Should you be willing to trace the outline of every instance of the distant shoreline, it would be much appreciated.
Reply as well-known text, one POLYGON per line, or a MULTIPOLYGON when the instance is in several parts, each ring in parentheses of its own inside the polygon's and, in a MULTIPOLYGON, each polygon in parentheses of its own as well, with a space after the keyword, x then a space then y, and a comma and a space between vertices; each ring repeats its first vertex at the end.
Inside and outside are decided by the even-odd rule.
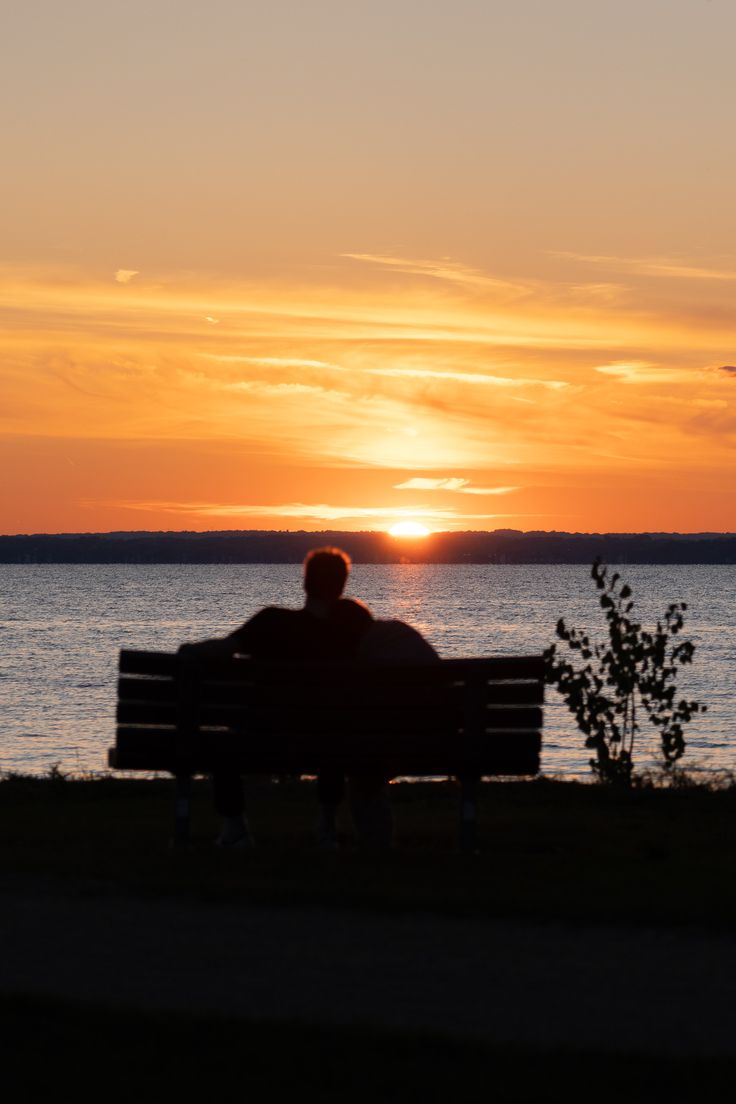
POLYGON ((589 564, 598 557, 611 564, 736 565, 736 533, 609 533, 524 532, 506 529, 487 532, 442 532, 422 538, 397 539, 384 532, 302 531, 120 532, 106 533, 14 535, 0 536, 0 564, 298 564, 309 549, 328 544, 342 546, 357 564, 589 564))

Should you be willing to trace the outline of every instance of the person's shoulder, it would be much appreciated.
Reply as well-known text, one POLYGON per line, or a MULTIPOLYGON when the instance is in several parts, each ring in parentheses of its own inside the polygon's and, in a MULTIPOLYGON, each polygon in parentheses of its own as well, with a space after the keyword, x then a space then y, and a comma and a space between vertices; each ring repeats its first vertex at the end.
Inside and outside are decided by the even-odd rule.
POLYGON ((251 621, 279 621, 292 619, 299 615, 302 611, 285 607, 271 606, 266 606, 255 614, 251 621))
POLYGON ((294 617, 299 613, 299 611, 282 607, 272 606, 266 606, 253 615, 241 628, 245 629, 251 626, 258 626, 281 622, 294 617))
POLYGON ((419 630, 406 622, 398 619, 383 619, 375 621, 370 631, 376 639, 418 642, 431 647, 419 630))
POLYGON ((376 662, 420 662, 437 660, 439 656, 432 646, 417 629, 403 621, 396 619, 375 621, 366 634, 360 649, 361 658, 376 662))
POLYGON ((280 630, 295 617, 297 611, 275 606, 268 606, 260 610, 231 634, 241 641, 252 641, 280 630))

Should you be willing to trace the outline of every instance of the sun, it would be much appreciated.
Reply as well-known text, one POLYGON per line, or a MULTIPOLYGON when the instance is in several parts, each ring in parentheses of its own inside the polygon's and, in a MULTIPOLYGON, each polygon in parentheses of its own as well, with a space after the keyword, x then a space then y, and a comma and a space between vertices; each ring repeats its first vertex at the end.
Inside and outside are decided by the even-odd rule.
POLYGON ((422 538, 430 535, 430 530, 423 525, 415 521, 409 520, 397 522, 388 531, 391 536, 401 538, 422 538))

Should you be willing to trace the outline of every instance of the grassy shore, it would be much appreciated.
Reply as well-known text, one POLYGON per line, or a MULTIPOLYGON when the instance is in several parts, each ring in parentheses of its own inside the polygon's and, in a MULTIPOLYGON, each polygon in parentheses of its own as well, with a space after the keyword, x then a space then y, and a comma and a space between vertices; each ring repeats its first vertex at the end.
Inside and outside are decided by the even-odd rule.
POLYGON ((174 790, 170 782, 105 779, 81 781, 11 777, 0 782, 3 831, 0 840, 0 860, 7 881, 33 880, 84 894, 184 895, 200 900, 319 905, 387 911, 421 910, 462 915, 588 922, 731 925, 736 919, 736 887, 731 873, 736 840, 736 789, 642 789, 626 792, 568 782, 492 783, 482 787, 479 855, 463 855, 456 850, 457 792, 452 784, 392 785, 397 845, 390 854, 372 855, 355 850, 347 822, 339 852, 322 854, 315 846, 316 797, 311 783, 254 781, 249 786, 248 809, 258 846, 251 852, 222 853, 211 846, 217 827, 205 781, 195 785, 193 842, 186 850, 170 848, 174 790))

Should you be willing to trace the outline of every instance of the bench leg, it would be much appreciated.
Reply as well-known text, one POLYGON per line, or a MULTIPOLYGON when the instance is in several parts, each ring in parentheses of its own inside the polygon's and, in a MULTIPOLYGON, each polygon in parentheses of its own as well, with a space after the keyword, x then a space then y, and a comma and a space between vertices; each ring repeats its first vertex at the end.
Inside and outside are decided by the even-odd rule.
POLYGON ((458 779, 461 791, 460 802, 460 848, 466 852, 476 852, 478 848, 477 817, 477 803, 480 780, 479 776, 462 776, 458 779))
POLYGON ((191 776, 187 774, 176 774, 175 779, 176 788, 175 807, 175 817, 174 846, 186 846, 190 841, 191 805, 191 776))

